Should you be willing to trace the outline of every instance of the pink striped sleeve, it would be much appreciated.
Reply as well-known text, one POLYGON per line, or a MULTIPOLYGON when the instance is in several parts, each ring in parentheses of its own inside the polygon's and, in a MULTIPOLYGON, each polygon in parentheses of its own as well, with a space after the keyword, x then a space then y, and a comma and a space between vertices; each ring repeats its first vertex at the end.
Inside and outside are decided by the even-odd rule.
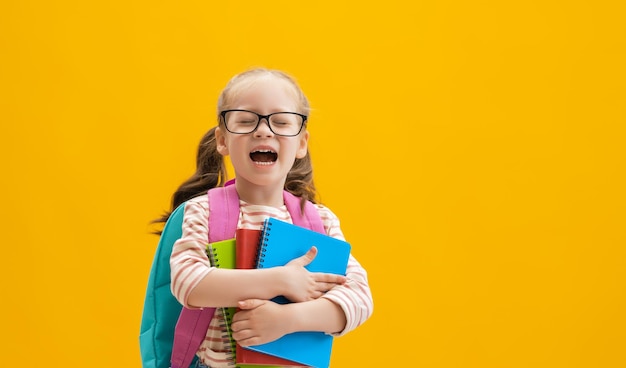
MULTIPOLYGON (((365 270, 353 256, 350 256, 346 274, 348 281, 343 285, 335 287, 323 296, 332 301, 341 307, 346 316, 346 325, 344 330, 334 335, 337 336, 343 335, 351 331, 366 321, 371 315, 373 311, 373 301, 367 278, 367 274, 365 270)), ((324 206, 318 205, 318 210, 323 221, 327 234, 333 237, 345 240, 339 225, 339 220, 334 213, 324 206)))
POLYGON ((197 285, 212 269, 206 253, 206 246, 208 242, 208 209, 206 205, 207 200, 207 196, 202 196, 195 199, 188 201, 185 207, 181 238, 175 242, 170 259, 171 273, 171 288, 173 294, 181 304, 189 308, 194 308, 187 303, 190 293, 197 285))

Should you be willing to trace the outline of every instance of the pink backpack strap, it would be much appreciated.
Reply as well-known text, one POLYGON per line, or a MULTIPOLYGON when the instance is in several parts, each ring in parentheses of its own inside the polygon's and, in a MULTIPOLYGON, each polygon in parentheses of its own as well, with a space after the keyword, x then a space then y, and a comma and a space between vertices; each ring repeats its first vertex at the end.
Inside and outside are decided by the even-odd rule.
MULTIPOLYGON (((192 362, 197 351, 206 335, 211 320, 216 308, 190 309, 183 307, 176 326, 171 363, 171 368, 188 368, 192 362)), ((233 179, 225 184, 225 186, 209 190, 209 243, 229 239, 234 236, 239 218, 239 199, 233 179)), ((284 202, 292 218, 294 224, 325 234, 322 220, 313 204, 307 200, 303 212, 300 207, 300 199, 289 192, 284 191, 284 202)))
MULTIPOLYGON (((171 361, 171 368, 186 368, 190 366, 196 353, 205 337, 210 323, 215 313, 215 308, 191 309, 183 307, 176 326, 171 361)), ((232 238, 235 234, 239 216, 239 198, 235 187, 230 181, 226 186, 212 189, 208 191, 209 207, 209 243, 232 238)))
POLYGON ((293 223, 299 226, 324 234, 326 233, 322 220, 315 206, 310 201, 306 201, 305 204, 304 211, 301 210, 300 205, 300 198, 284 190, 283 198, 287 208, 292 218, 293 223))
POLYGON ((209 198, 209 243, 213 243, 219 241, 233 238, 235 234, 238 221, 240 208, 239 201, 239 197, 236 190, 236 186, 232 185, 233 181, 228 181, 226 186, 212 189, 208 192, 209 198))

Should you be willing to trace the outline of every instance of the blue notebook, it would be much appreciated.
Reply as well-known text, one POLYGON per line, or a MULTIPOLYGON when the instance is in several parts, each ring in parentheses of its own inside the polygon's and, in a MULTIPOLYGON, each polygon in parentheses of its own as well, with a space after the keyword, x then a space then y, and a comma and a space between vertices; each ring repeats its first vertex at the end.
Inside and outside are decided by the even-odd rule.
MULTIPOLYGON (((349 243, 302 227, 272 218, 268 218, 264 223, 258 257, 257 268, 263 268, 283 266, 290 261, 305 254, 312 246, 316 246, 318 253, 316 257, 306 268, 312 272, 321 272, 345 275, 351 248, 349 243)), ((252 350, 276 356, 316 368, 325 368, 329 366, 333 340, 333 336, 320 332, 296 332, 282 337, 269 343, 248 347, 252 350)), ((279 297, 273 300, 279 303, 288 303, 287 298, 279 297)))

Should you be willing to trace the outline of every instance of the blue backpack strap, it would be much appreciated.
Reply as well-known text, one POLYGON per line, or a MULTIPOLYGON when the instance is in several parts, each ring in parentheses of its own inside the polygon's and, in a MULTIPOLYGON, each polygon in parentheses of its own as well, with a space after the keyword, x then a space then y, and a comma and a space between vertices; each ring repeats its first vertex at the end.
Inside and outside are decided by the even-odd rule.
MULTIPOLYGON (((192 362, 196 353, 205 337, 209 326, 215 312, 215 308, 191 309, 183 307, 176 325, 171 362, 171 368, 187 368, 192 362)), ((239 215, 239 198, 234 185, 230 181, 227 186, 212 189, 208 191, 209 214, 209 243, 233 238, 236 231, 239 215)))
POLYGON ((170 360, 174 336, 174 327, 182 307, 172 294, 170 288, 170 265, 169 260, 174 242, 181 237, 183 217, 185 204, 184 203, 173 211, 165 225, 159 240, 153 261, 147 287, 141 324, 140 335, 140 348, 143 368, 169 368, 170 360))

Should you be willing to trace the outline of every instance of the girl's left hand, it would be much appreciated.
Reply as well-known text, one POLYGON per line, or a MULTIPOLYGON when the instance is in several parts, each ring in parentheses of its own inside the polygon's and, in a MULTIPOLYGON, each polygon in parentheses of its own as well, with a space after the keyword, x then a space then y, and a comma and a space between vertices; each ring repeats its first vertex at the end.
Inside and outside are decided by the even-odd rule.
POLYGON ((268 300, 252 299, 238 302, 239 311, 234 315, 231 327, 233 334, 233 338, 242 346, 246 346, 257 345, 267 343, 275 340, 290 332, 287 327, 289 324, 290 318, 286 311, 285 305, 278 304, 268 300))

